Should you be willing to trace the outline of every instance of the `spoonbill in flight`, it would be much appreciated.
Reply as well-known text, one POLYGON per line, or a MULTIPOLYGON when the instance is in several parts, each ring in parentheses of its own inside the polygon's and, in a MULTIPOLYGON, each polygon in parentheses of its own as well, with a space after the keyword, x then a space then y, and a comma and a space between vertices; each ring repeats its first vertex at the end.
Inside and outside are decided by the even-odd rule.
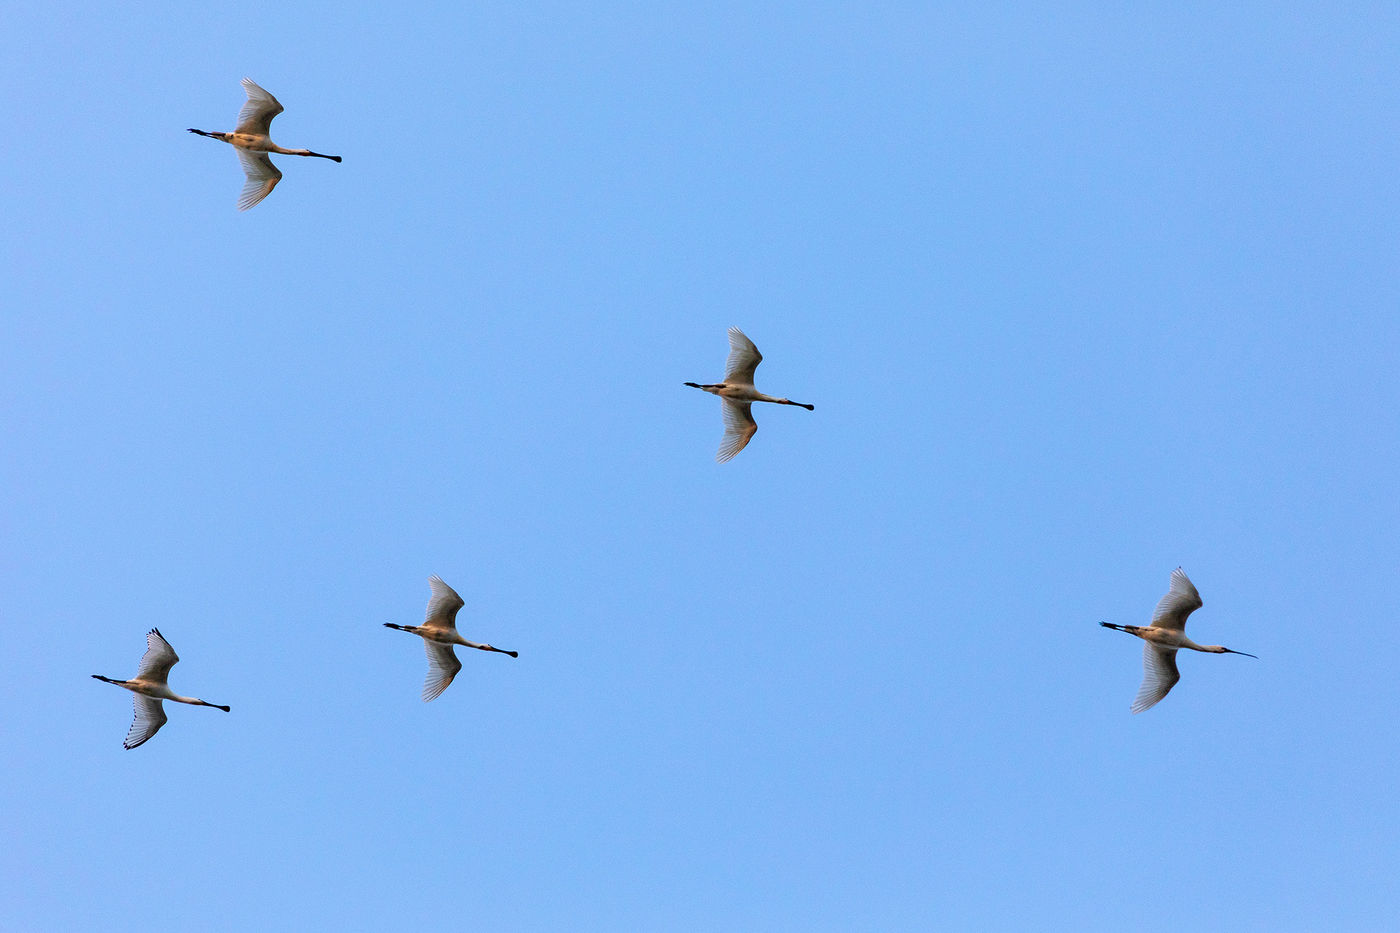
POLYGON ((1187 617, 1204 604, 1196 589, 1179 566, 1171 575, 1169 592, 1159 601, 1150 625, 1145 627, 1099 622, 1102 626, 1134 635, 1144 640, 1144 678, 1130 709, 1135 714, 1147 710, 1163 699, 1180 678, 1176 662, 1177 650, 1183 648, 1210 653, 1232 653, 1257 658, 1257 656, 1218 645, 1200 645, 1185 636, 1184 629, 1187 617))
POLYGON ((725 429, 715 460, 721 463, 729 461, 746 446, 758 429, 751 412, 751 403, 757 401, 802 407, 810 411, 815 409, 813 405, 770 396, 757 391, 754 386, 754 375, 756 368, 763 358, 754 343, 736 326, 728 329, 730 351, 726 364, 724 381, 714 384, 700 384, 689 382, 683 384, 720 396, 722 403, 722 412, 725 429))
POLYGON ((285 149, 273 143, 269 137, 271 120, 284 109, 276 98, 246 76, 241 82, 247 94, 247 99, 239 114, 237 126, 233 132, 210 132, 189 128, 189 132, 227 142, 233 145, 246 174, 246 182, 237 202, 237 210, 244 211, 257 204, 271 192, 284 175, 271 161, 267 153, 274 153, 325 158, 340 163, 341 156, 327 155, 303 149, 285 149))
POLYGON ((228 712, 229 706, 210 703, 200 699, 181 696, 174 693, 167 684, 168 672, 179 660, 174 650, 157 629, 153 628, 147 634, 147 650, 141 659, 136 677, 129 680, 117 680, 94 674, 95 679, 122 687, 134 693, 135 718, 123 743, 124 749, 133 749, 148 741, 167 720, 161 701, 170 700, 186 704, 212 707, 228 712))
POLYGON ((462 666, 453 649, 453 645, 462 645, 480 650, 507 654, 515 659, 519 653, 465 640, 458 632, 455 625, 455 617, 464 603, 461 597, 438 576, 434 575, 429 578, 431 594, 426 613, 425 624, 418 626, 407 626, 384 622, 386 627, 418 635, 423 638, 429 669, 422 693, 423 702, 428 702, 438 697, 450 684, 462 666))

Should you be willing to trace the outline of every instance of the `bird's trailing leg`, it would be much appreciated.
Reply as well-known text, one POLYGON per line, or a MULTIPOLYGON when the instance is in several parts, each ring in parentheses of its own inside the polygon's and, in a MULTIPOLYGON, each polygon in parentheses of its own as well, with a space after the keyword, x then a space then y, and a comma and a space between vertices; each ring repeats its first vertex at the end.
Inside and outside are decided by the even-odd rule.
POLYGON ((1137 626, 1127 626, 1110 623, 1102 620, 1099 624, 1104 627, 1131 634, 1137 634, 1140 628, 1137 626))
POLYGON ((92 677, 101 681, 112 684, 124 686, 127 682, 127 681, 111 679, 102 675, 93 674, 92 677))

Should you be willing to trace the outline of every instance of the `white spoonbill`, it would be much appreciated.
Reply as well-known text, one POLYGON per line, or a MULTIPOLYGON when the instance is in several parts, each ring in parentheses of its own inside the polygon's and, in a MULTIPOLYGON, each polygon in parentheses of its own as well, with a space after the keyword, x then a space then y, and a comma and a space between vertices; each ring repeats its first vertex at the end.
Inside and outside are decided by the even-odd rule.
POLYGON ((700 384, 689 382, 683 384, 720 396, 722 403, 722 412, 725 429, 716 457, 717 462, 727 462, 745 447, 758 429, 751 412, 751 403, 757 401, 799 406, 811 411, 814 405, 774 397, 758 392, 754 386, 754 372, 763 358, 754 343, 737 327, 730 327, 728 333, 730 352, 727 360, 724 381, 714 384, 700 384))
POLYGON ((1196 588, 1179 566, 1171 574, 1169 591, 1158 603, 1150 625, 1145 627, 1099 622, 1102 626, 1134 635, 1144 640, 1144 678, 1130 709, 1135 714, 1150 708, 1163 699, 1180 678, 1176 662, 1177 650, 1183 648, 1209 653, 1232 653, 1257 658, 1257 656, 1218 645, 1199 645, 1185 636, 1184 629, 1187 617, 1203 604, 1196 588))
POLYGON ((462 666, 453 649, 453 645, 462 645, 480 650, 507 654, 515 659, 519 653, 465 640, 458 632, 455 625, 455 617, 464 603, 461 597, 436 574, 429 578, 431 594, 426 613, 425 624, 418 626, 407 626, 384 622, 386 627, 418 635, 423 638, 429 669, 422 693, 423 702, 428 702, 438 697, 450 684, 462 666))
POLYGON ((212 707, 228 712, 229 706, 210 703, 200 699, 181 696, 174 693, 167 684, 168 672, 179 660, 174 650, 157 629, 153 628, 147 634, 147 650, 141 659, 136 677, 129 680, 117 680, 94 674, 95 679, 122 687, 134 693, 135 718, 123 743, 124 749, 133 749, 148 741, 167 720, 161 701, 170 700, 186 704, 212 707))
POLYGON ((276 98, 246 76, 241 82, 247 94, 247 100, 239 114, 236 129, 232 132, 210 132, 189 128, 189 132, 227 142, 233 145, 248 178, 237 202, 237 210, 244 211, 257 204, 271 192, 284 175, 269 159, 268 153, 274 153, 325 158, 340 163, 341 156, 327 155, 303 149, 286 149, 276 145, 269 138, 271 120, 284 109, 276 98))

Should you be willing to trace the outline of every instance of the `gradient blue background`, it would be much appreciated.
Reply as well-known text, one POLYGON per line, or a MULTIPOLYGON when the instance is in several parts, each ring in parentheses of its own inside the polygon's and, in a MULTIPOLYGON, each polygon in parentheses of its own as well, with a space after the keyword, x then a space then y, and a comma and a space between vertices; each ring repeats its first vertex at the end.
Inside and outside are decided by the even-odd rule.
POLYGON ((30 4, 0 12, 6 94, 4 314, 0 316, 5 742, 0 814, 0 916, 6 929, 966 930, 1384 930, 1400 915, 1396 737, 1397 393, 1399 14, 1392 4, 1170 4, 1126 11, 1101 4, 426 4, 30 4), (1179 564, 1205 597, 1188 632, 1261 657, 1183 656, 1181 684, 1158 708, 1132 717, 1141 646, 1096 622, 1145 623, 1179 564), (248 214, 233 209, 243 179, 233 152, 184 129, 232 130, 247 74, 282 100, 275 141, 345 156, 343 164, 281 156, 282 185, 248 214), (721 377, 729 324, 741 325, 765 354, 758 387, 817 407, 759 409, 757 438, 734 462, 718 467, 719 403, 680 384, 721 377), (123 752, 131 698, 87 675, 131 676, 154 624, 182 655, 171 686, 234 707, 231 715, 170 704, 166 728, 144 748, 123 752), (380 624, 420 622, 433 572, 463 593, 463 634, 520 651, 519 660, 467 651, 454 686, 425 707, 421 643, 380 624))

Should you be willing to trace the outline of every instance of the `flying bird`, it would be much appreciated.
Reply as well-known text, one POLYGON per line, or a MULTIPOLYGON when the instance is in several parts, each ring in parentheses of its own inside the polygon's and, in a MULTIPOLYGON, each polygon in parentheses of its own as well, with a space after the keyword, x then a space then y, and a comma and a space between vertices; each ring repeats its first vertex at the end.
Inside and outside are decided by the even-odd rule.
POLYGON ((514 658, 518 656, 518 652, 505 650, 466 640, 458 632, 455 625, 456 615, 464 603, 461 597, 438 576, 434 575, 429 578, 431 594, 426 613, 425 624, 418 626, 407 626, 384 622, 386 627, 418 635, 423 638, 429 667, 422 693, 423 702, 428 702, 438 697, 450 684, 462 666, 453 649, 453 645, 462 645, 480 650, 506 654, 514 658))
POLYGON ((1135 714, 1147 710, 1163 699, 1180 678, 1176 662, 1177 650, 1183 648, 1209 653, 1232 653, 1257 658, 1257 656, 1218 645, 1199 645, 1184 635, 1186 618, 1203 604, 1196 588, 1179 566, 1171 575, 1169 591, 1158 603, 1150 625, 1145 627, 1099 622, 1102 626, 1134 635, 1144 640, 1144 678, 1130 709, 1135 714))
POLYGON ((136 677, 129 680, 117 680, 96 674, 92 675, 95 679, 122 687, 134 693, 135 718, 123 743, 124 749, 133 749, 148 741, 167 720, 161 701, 170 700, 185 704, 213 707, 229 713, 231 707, 175 694, 167 684, 168 672, 179 660, 174 650, 157 629, 153 628, 147 634, 147 650, 141 659, 136 677))
POLYGON ((247 177, 237 203, 238 210, 245 211, 263 200, 284 176, 271 161, 267 153, 274 153, 324 158, 340 163, 342 157, 323 154, 304 149, 286 149, 276 145, 269 138, 270 122, 285 109, 276 98, 246 76, 241 82, 247 94, 247 99, 239 114, 236 129, 232 132, 210 132, 189 128, 189 132, 227 142, 233 145, 247 177))
POLYGON ((754 375, 756 368, 763 358, 755 345, 737 326, 728 329, 730 351, 726 364, 724 381, 714 384, 700 384, 689 382, 683 384, 720 396, 722 403, 722 413, 725 430, 715 460, 721 463, 729 461, 746 446, 758 429, 751 412, 751 403, 757 401, 802 407, 810 411, 815 409, 813 405, 770 396, 757 391, 754 386, 754 375))

